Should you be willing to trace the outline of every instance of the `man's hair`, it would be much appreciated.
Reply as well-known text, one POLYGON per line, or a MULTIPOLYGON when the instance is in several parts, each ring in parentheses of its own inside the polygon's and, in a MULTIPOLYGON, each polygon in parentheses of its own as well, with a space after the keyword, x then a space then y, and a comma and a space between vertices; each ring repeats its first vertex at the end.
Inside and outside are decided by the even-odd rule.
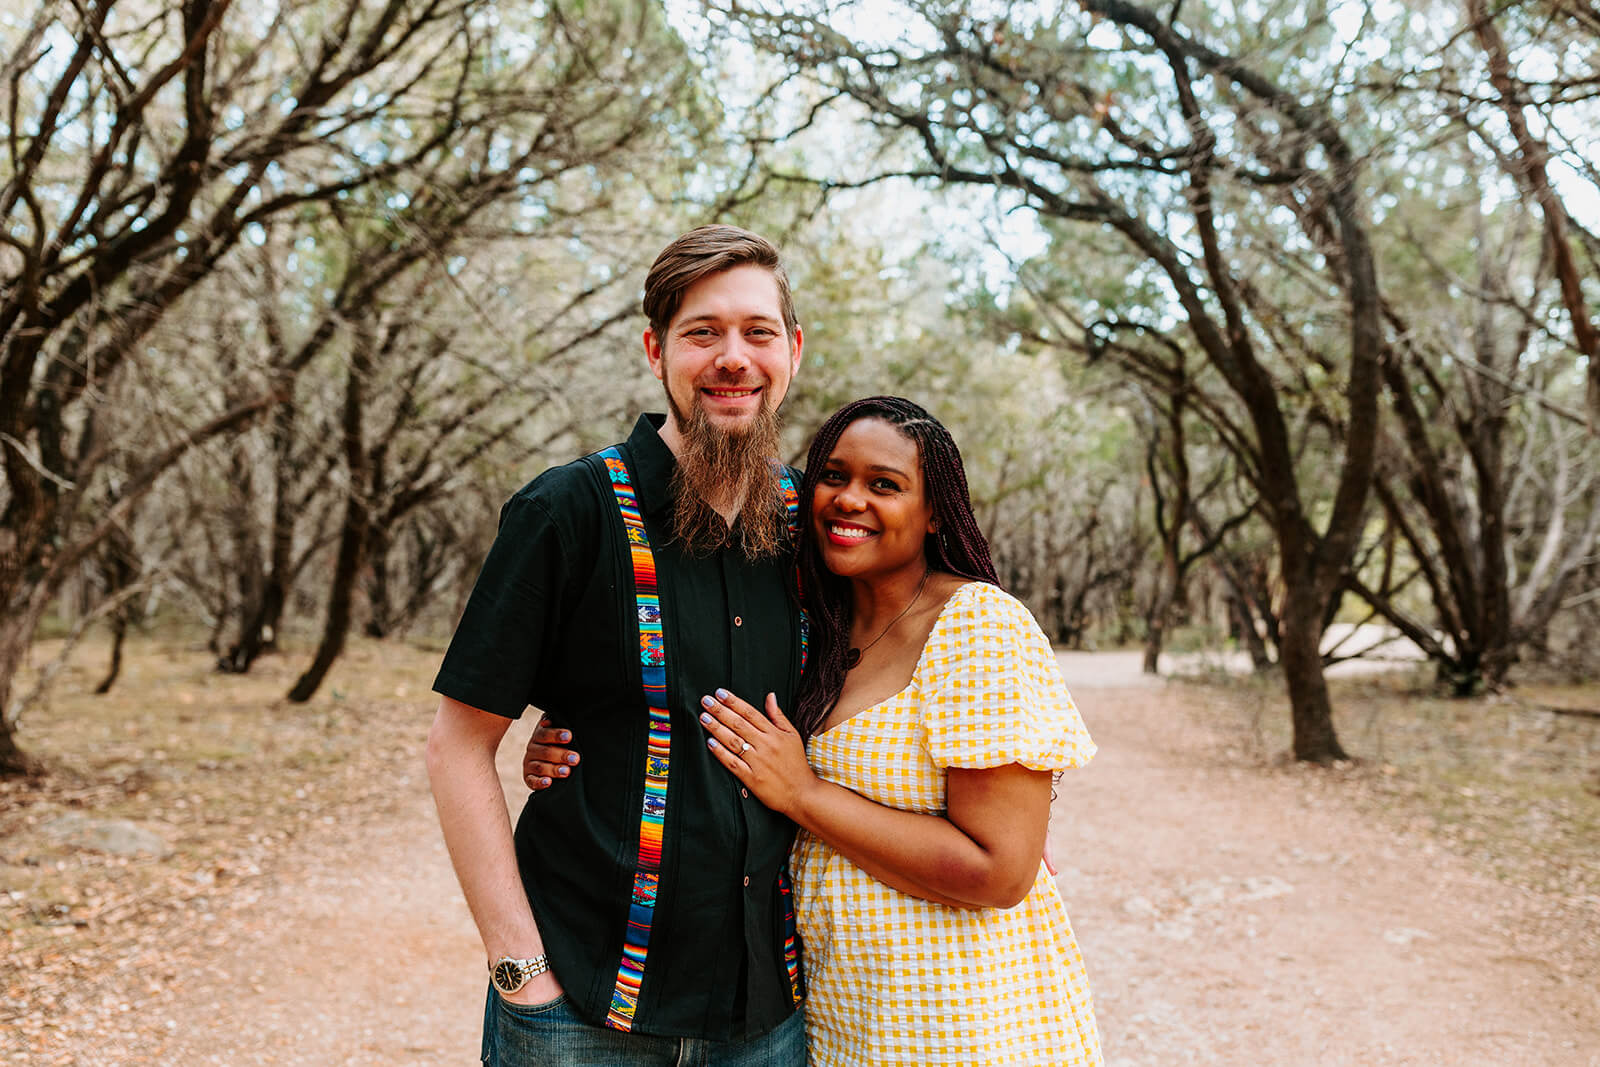
POLYGON ((770 271, 777 282, 781 312, 791 346, 798 323, 788 280, 776 246, 757 234, 731 225, 707 225, 687 232, 672 242, 658 255, 646 278, 642 307, 656 340, 664 345, 668 326, 681 305, 685 291, 704 277, 747 264, 762 267, 770 271))
POLYGON ((809 451, 800 496, 799 577, 804 605, 810 618, 810 653, 801 681, 793 722, 804 738, 815 734, 839 699, 846 673, 845 659, 852 619, 852 600, 849 582, 825 569, 811 520, 815 489, 843 431, 859 419, 876 418, 888 422, 917 446, 924 488, 939 530, 924 537, 924 553, 930 568, 1000 586, 987 541, 973 512, 961 454, 950 432, 920 405, 900 397, 876 396, 851 402, 829 417, 819 429, 809 451))

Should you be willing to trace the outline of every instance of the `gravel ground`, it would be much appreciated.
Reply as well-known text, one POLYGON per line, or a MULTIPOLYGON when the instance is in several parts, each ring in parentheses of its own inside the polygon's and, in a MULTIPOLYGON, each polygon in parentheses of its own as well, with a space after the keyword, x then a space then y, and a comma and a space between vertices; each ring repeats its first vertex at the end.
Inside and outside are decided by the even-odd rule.
MULTIPOLYGON (((1238 766, 1221 754, 1227 741, 1178 702, 1204 699, 1137 674, 1138 654, 1063 654, 1063 667, 1102 751, 1092 765, 1061 780, 1052 834, 1060 879, 1090 970, 1108 1063, 1115 1065, 1258 1064, 1600 1065, 1600 963, 1590 951, 1600 907, 1574 920, 1572 910, 1474 872, 1463 860, 1367 822, 1323 771, 1238 766)), ((0 1060, 24 1064, 461 1065, 474 1064, 485 977, 480 948, 440 840, 419 766, 395 780, 402 801, 382 815, 357 810, 294 841, 263 877, 173 941, 167 957, 87 977, 74 1005, 26 1047, 0 1033, 0 1060)), ((512 789, 521 723, 503 750, 502 771, 512 789)))

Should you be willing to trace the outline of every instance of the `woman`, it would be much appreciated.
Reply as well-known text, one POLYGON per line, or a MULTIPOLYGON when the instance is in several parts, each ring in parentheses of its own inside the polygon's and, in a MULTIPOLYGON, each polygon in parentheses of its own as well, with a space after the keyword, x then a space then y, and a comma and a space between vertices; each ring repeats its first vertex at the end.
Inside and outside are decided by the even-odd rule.
POLYGON ((1053 771, 1085 764, 1095 751, 1062 681, 1050 646, 1026 608, 1000 589, 987 546, 972 513, 959 452, 947 430, 920 407, 901 398, 875 397, 848 404, 823 424, 811 449, 801 493, 800 575, 811 626, 811 651, 792 725, 769 694, 763 712, 726 690, 705 697, 702 721, 720 761, 768 806, 791 817, 802 828, 791 857, 807 984, 806 1018, 809 1056, 820 1067, 874 1064, 1099 1064, 1100 1052, 1085 970, 1061 899, 1041 857, 1048 826, 1053 771))

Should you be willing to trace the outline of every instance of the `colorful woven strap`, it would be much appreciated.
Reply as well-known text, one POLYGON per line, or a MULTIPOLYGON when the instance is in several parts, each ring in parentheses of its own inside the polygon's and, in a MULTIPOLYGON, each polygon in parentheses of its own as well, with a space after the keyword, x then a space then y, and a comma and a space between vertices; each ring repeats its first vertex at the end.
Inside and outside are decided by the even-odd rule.
MULTIPOLYGON (((638 855, 622 954, 605 1026, 631 1032, 642 986, 659 884, 670 765, 671 722, 666 702, 666 657, 656 565, 630 477, 619 450, 615 446, 600 452, 625 528, 634 580, 642 682, 649 717, 638 855)), ((785 934, 783 953, 792 998, 797 1005, 801 998, 798 938, 790 884, 786 872, 780 872, 779 887, 783 905, 785 934)), ((780 472, 790 533, 798 533, 798 490, 787 467, 780 472)), ((800 622, 800 654, 803 668, 808 641, 808 623, 802 611, 800 622)))
POLYGON ((801 1003, 804 993, 801 975, 799 937, 791 884, 786 867, 780 870, 778 883, 782 903, 784 936, 783 957, 792 1003, 797 1006, 801 1003))
MULTIPOLYGON (((791 470, 785 465, 777 465, 784 498, 788 529, 793 542, 798 540, 800 529, 799 506, 799 491, 791 470)), ((808 650, 809 621, 806 613, 802 607, 799 611, 799 626, 800 658, 802 671, 806 663, 808 650)), ((797 563, 796 578, 798 593, 798 565, 797 563)))
POLYGON ((666 660, 655 562, 626 466, 614 446, 601 452, 625 527, 634 579, 642 679, 649 720, 637 863, 621 960, 605 1025, 623 1031, 631 1031, 643 979, 659 882, 663 829, 667 809, 671 724, 666 702, 666 660))
MULTIPOLYGON (((799 938, 791 885, 786 868, 779 871, 779 884, 783 913, 784 941, 782 951, 792 1002, 799 1006, 804 996, 801 976, 799 938)), ((792 541, 798 540, 800 530, 799 491, 790 468, 780 465, 779 472, 784 497, 788 528, 792 541)), ((799 638, 801 668, 805 666, 808 649, 809 620, 802 606, 799 611, 799 638)), ((796 589, 798 593, 799 572, 796 564, 796 589)))

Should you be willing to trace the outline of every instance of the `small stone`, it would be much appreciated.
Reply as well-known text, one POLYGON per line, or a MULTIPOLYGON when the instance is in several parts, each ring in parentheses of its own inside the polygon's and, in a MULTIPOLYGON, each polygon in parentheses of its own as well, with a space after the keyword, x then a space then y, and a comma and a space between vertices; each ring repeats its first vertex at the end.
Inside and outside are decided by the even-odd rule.
POLYGON ((153 855, 164 858, 172 854, 173 848, 162 836, 147 828, 126 820, 110 819, 95 819, 78 812, 67 812, 44 823, 40 829, 44 835, 59 844, 74 848, 120 855, 153 855))
POLYGON ((1145 897, 1136 895, 1123 901, 1121 906, 1123 911, 1129 915, 1142 916, 1152 916, 1156 914, 1156 907, 1145 897))
POLYGON ((1294 893, 1294 886, 1283 879, 1270 875, 1257 877, 1243 879, 1239 901, 1250 901, 1263 900, 1294 893))
POLYGON ((1428 931, 1414 928, 1392 928, 1384 932, 1383 937, 1385 941, 1395 945, 1406 946, 1417 940, 1431 940, 1432 936, 1428 931))

